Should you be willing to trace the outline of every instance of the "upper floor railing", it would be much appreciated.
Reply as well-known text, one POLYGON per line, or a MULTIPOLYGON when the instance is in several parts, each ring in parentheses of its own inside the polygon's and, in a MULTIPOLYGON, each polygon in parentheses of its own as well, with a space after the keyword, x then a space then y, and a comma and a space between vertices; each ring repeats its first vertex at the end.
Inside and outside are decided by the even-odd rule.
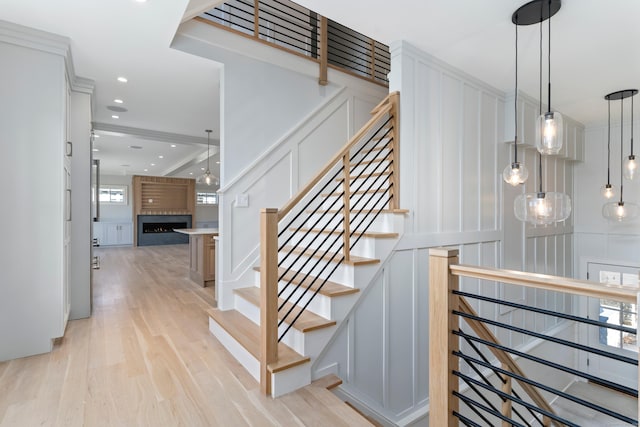
POLYGON ((320 84, 327 84, 327 68, 334 68, 358 77, 383 85, 388 86, 387 74, 390 70, 390 54, 387 46, 366 36, 288 0, 229 0, 195 19, 232 31, 317 62, 320 67, 320 84))
POLYGON ((635 340, 637 330, 633 322, 607 321, 601 316, 581 316, 577 313, 567 313, 565 309, 550 309, 554 304, 530 304, 491 297, 479 285, 476 292, 463 291, 459 281, 459 277, 479 279, 481 284, 501 283, 560 293, 564 295, 595 298, 636 306, 640 293, 637 287, 602 284, 547 275, 458 264, 458 251, 453 249, 431 249, 430 254, 429 312, 430 371, 430 425, 447 426, 523 426, 542 425, 579 426, 574 414, 597 414, 605 425, 638 425, 637 382, 638 357, 611 350, 600 344, 609 331, 635 340), (485 313, 504 313, 516 309, 520 317, 545 321, 570 322, 566 336, 517 325, 510 321, 511 316, 489 316, 485 313), (605 367, 614 363, 631 374, 627 384, 621 384, 600 372, 582 368, 576 362, 581 354, 598 360, 605 367), (497 335, 527 337, 545 349, 535 351, 498 341, 497 335), (571 384, 586 382, 605 386, 595 399, 584 393, 573 393, 571 384), (624 394, 636 398, 631 405, 611 404, 624 394), (595 342, 585 339, 578 329, 597 337, 595 342), (483 307, 484 316, 477 313, 474 307, 483 307), (611 399, 602 398, 608 392, 614 394, 611 399), (553 408, 560 405, 562 412, 553 408))

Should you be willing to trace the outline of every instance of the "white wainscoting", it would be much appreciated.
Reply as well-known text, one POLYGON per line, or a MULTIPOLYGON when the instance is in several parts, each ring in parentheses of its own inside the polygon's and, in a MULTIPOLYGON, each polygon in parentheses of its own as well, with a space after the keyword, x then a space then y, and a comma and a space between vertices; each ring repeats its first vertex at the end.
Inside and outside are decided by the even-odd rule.
POLYGON ((367 91, 344 88, 313 112, 278 141, 239 176, 228 185, 220 190, 219 213, 221 239, 218 252, 219 262, 217 295, 219 308, 231 308, 233 287, 251 285, 254 275, 251 267, 257 264, 258 256, 260 209, 266 207, 281 207, 327 162, 370 117, 370 111, 384 96, 386 91, 379 89, 367 91), (235 200, 238 194, 247 194, 249 199, 249 207, 237 207, 235 200))
MULTIPOLYGON (((313 365, 313 376, 334 372, 343 378, 343 395, 387 424, 427 425, 428 397, 428 324, 428 248, 436 246, 459 247, 461 262, 492 267, 505 267, 572 276, 572 222, 545 228, 525 226, 514 218, 513 201, 521 191, 533 191, 537 183, 534 150, 522 150, 521 155, 533 177, 526 186, 515 189, 502 183, 501 174, 511 155, 510 145, 505 143, 505 94, 435 59, 404 42, 392 44, 392 68, 390 89, 401 91, 401 122, 400 139, 401 187, 400 206, 411 211, 404 237, 323 355, 313 365)), ((563 295, 465 278, 460 284, 464 290, 507 299, 526 301, 539 307, 571 311, 572 299, 563 295)), ((574 145, 559 156, 546 158, 543 165, 546 190, 573 193, 572 169, 574 161, 580 159, 584 142, 581 125, 569 119, 573 130, 567 132, 574 145)), ((540 332, 565 329, 555 320, 517 310, 496 307, 488 303, 471 301, 481 316, 540 332)), ((504 344, 524 348, 535 345, 531 337, 492 328, 504 344)), ((522 98, 523 128, 531 135, 537 112, 536 101, 522 98)), ((576 358, 570 357, 567 363, 574 363, 576 358)))

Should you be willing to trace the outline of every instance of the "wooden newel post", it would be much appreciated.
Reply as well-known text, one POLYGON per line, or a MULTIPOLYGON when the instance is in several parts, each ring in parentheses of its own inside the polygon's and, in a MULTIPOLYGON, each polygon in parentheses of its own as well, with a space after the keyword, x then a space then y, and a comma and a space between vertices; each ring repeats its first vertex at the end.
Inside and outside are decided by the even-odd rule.
POLYGON ((277 309, 278 255, 278 210, 273 208, 265 208, 261 210, 260 249, 260 292, 261 296, 260 303, 260 320, 261 330, 260 343, 261 347, 260 358, 260 385, 262 393, 271 395, 271 375, 268 369, 268 365, 277 361, 278 357, 277 350, 278 338, 277 309))
POLYGON ((458 290, 458 277, 451 274, 449 266, 458 263, 458 249, 434 248, 430 250, 429 273, 429 407, 429 424, 435 426, 457 426, 458 422, 452 413, 459 410, 459 399, 453 395, 453 391, 458 391, 458 378, 451 373, 459 370, 459 359, 451 354, 459 348, 459 339, 450 331, 458 329, 458 319, 451 311, 459 309, 459 297, 452 294, 452 290, 458 290))

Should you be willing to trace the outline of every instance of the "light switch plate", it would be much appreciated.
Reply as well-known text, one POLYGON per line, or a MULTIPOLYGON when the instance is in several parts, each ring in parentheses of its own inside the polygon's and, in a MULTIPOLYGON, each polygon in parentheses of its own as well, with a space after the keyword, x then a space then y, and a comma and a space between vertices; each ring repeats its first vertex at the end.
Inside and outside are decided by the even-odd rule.
POLYGON ((248 194, 238 194, 235 199, 236 205, 236 207, 248 207, 249 205, 249 198, 248 194))

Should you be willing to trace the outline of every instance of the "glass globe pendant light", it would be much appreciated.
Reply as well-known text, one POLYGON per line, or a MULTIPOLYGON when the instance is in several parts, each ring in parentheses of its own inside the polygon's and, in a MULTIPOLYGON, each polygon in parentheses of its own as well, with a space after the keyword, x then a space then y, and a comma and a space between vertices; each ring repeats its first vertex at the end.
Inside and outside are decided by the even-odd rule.
POLYGON ((607 99, 608 105, 608 128, 607 151, 607 182, 601 189, 601 193, 604 198, 608 199, 612 199, 615 195, 615 191, 614 187, 610 184, 610 164, 611 142, 611 126, 610 119, 611 121, 610 103, 610 99, 607 99))
POLYGON ((518 162, 518 100, 518 25, 515 25, 516 32, 515 41, 515 85, 514 108, 515 133, 514 142, 514 161, 506 166, 503 172, 503 178, 505 182, 513 186, 516 186, 525 182, 528 177, 528 171, 524 163, 518 162))
POLYGON ((634 115, 634 99, 632 94, 631 97, 631 127, 630 154, 624 163, 623 171, 624 177, 628 180, 633 180, 637 175, 638 169, 638 165, 635 158, 633 147, 633 129, 634 121, 633 123, 634 115))
POLYGON ((547 192, 543 191, 542 180, 542 155, 539 154, 539 191, 535 193, 519 194, 514 201, 514 213, 517 219, 524 222, 528 222, 533 225, 548 225, 557 222, 565 221, 571 215, 571 199, 567 194, 558 192, 547 192))
MULTIPOLYGON (((551 104, 551 18, 560 8, 560 0, 543 0, 530 3, 543 3, 536 6, 539 10, 540 22, 548 18, 548 95, 547 112, 543 113, 541 108, 536 124, 536 147, 541 154, 548 155, 558 154, 562 148, 563 142, 563 116, 558 112, 552 111, 551 104), (547 10, 544 9, 544 3, 547 3, 547 10), (555 6, 557 8, 554 12, 555 6)), ((542 68, 542 54, 539 61, 542 68)), ((542 32, 541 30, 540 39, 542 44, 542 32)))
MULTIPOLYGON (((620 100, 621 106, 620 140, 621 140, 620 149, 620 197, 618 202, 609 202, 604 204, 602 210, 602 214, 607 220, 619 222, 634 220, 640 213, 640 207, 635 203, 629 202, 625 202, 623 196, 623 185, 624 165, 623 157, 624 145, 624 98, 633 97, 638 93, 638 89, 629 89, 611 93, 605 96, 608 101, 615 100, 620 100)), ((610 121, 609 123, 609 133, 610 131, 610 121)))
MULTIPOLYGON (((543 126, 536 126, 536 146, 538 150, 539 172, 539 188, 538 192, 527 193, 518 195, 514 202, 514 212, 517 219, 524 222, 528 222, 533 225, 548 225, 553 223, 565 221, 571 214, 571 199, 567 194, 558 192, 548 192, 543 190, 542 160, 542 154, 558 154, 562 145, 562 117, 559 113, 550 111, 550 82, 548 87, 549 111, 541 116, 543 126)), ((540 23, 540 85, 539 108, 542 112, 542 23, 559 11, 561 4, 560 0, 533 0, 519 8, 512 17, 512 21, 517 25, 530 25, 536 23, 540 23)), ((549 28, 549 49, 550 47, 550 26, 549 28)))
POLYGON ((209 165, 210 147, 210 135, 212 131, 212 130, 208 129, 204 131, 207 133, 207 168, 204 174, 200 177, 199 181, 207 185, 211 185, 216 178, 213 174, 211 174, 209 165))

